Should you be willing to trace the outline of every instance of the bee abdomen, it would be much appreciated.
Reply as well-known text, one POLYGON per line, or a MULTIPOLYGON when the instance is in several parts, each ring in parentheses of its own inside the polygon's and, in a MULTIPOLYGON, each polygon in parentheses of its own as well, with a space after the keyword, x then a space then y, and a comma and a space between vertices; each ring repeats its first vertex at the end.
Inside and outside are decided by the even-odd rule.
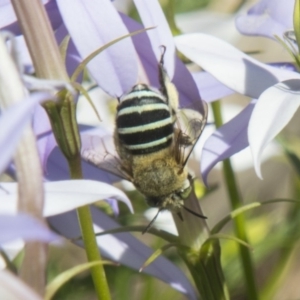
POLYGON ((118 107, 117 118, 117 130, 118 136, 123 145, 133 154, 145 154, 155 152, 168 147, 172 142, 174 129, 173 124, 173 117, 170 111, 170 109, 163 96, 157 92, 151 90, 145 85, 136 85, 130 93, 121 98, 121 102, 118 107))

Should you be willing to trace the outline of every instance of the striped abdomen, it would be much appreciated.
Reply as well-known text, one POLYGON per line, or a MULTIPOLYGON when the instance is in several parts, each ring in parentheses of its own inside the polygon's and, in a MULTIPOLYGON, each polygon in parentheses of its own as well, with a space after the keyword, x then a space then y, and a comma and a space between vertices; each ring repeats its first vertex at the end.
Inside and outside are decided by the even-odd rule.
POLYGON ((173 114, 170 109, 163 96, 159 93, 152 90, 147 86, 142 84, 139 84, 133 87, 132 91, 121 98, 120 103, 117 109, 117 116, 116 120, 118 137, 124 147, 129 150, 132 154, 145 154, 158 151, 169 146, 172 142, 174 130, 173 123, 173 114))

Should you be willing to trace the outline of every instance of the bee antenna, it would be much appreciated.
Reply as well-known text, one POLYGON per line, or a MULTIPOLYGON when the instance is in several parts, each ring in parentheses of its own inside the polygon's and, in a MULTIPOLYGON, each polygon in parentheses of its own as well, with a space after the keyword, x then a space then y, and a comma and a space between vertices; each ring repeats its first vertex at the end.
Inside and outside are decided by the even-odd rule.
POLYGON ((159 46, 162 48, 162 52, 160 62, 161 65, 165 64, 164 63, 164 56, 166 52, 166 46, 164 45, 159 46))
POLYGON ((183 205, 182 204, 182 208, 183 208, 190 213, 198 217, 203 219, 207 219, 207 217, 199 214, 193 211, 187 207, 183 205))
POLYGON ((145 234, 152 226, 157 218, 159 214, 159 213, 164 209, 160 208, 154 217, 151 221, 143 231, 142 234, 145 234))

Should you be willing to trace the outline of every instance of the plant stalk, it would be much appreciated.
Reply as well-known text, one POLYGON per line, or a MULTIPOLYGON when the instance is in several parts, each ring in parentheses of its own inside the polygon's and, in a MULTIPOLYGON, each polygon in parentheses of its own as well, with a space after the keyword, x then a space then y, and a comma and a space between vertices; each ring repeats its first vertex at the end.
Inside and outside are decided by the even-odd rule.
MULTIPOLYGON (((252 257, 250 250, 246 247, 240 244, 238 245, 239 249, 240 257, 242 264, 245 282, 248 298, 250 300, 258 300, 259 298, 256 285, 252 257)), ((239 208, 243 205, 242 199, 239 192, 237 183, 230 160, 231 159, 226 159, 223 163, 223 171, 225 183, 231 206, 232 210, 239 208)), ((239 214, 233 221, 235 232, 237 237, 242 240, 248 243, 248 240, 246 228, 246 222, 244 214, 239 214)), ((220 101, 212 102, 212 107, 215 123, 218 129, 223 123, 221 112, 221 108, 220 101)))
MULTIPOLYGON (((90 209, 88 205, 86 205, 77 209, 77 212, 79 220, 82 236, 84 243, 88 260, 89 262, 102 260, 98 247, 95 234, 93 227, 93 223, 91 214, 90 209)), ((106 278, 105 270, 102 264, 95 267, 91 268, 91 272, 93 280, 97 295, 99 300, 111 300, 110 293, 106 278)), ((73 179, 82 179, 81 160, 79 155, 72 160, 68 161, 71 177, 73 179)))
MULTIPOLYGON (((185 262, 190 271, 200 295, 202 299, 211 300, 228 300, 229 296, 220 261, 220 249, 218 241, 207 241, 210 234, 206 220, 194 215, 187 211, 182 209, 180 212, 180 218, 174 211, 173 216, 178 231, 180 243, 185 247, 178 247, 179 254, 185 262)), ((184 205, 199 215, 203 215, 203 214, 193 188, 193 190, 191 194, 184 205)))

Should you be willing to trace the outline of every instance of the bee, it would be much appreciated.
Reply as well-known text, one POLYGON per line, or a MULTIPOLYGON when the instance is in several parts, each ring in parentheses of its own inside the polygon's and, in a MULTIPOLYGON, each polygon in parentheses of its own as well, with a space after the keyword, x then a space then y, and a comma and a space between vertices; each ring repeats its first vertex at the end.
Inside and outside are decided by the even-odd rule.
POLYGON ((82 156, 85 160, 94 164, 101 168, 132 182, 138 191, 144 195, 149 206, 159 208, 157 215, 148 226, 146 230, 151 226, 160 211, 167 209, 176 212, 183 208, 202 218, 207 218, 192 211, 184 206, 184 202, 192 192, 192 176, 187 169, 187 163, 194 147, 201 134, 206 123, 207 113, 201 113, 190 110, 184 112, 178 109, 178 93, 176 88, 169 78, 164 68, 164 56, 166 49, 163 45, 163 51, 159 64, 159 71, 160 91, 145 84, 137 84, 126 94, 120 97, 116 115, 116 125, 113 138, 116 154, 111 154, 106 150, 111 149, 111 145, 107 146, 105 141, 101 138, 102 150, 99 150, 99 139, 95 138, 82 151, 82 156), (97 153, 97 143, 99 151, 106 152, 105 158, 101 159, 97 153), (189 119, 188 115, 193 115, 189 119))

